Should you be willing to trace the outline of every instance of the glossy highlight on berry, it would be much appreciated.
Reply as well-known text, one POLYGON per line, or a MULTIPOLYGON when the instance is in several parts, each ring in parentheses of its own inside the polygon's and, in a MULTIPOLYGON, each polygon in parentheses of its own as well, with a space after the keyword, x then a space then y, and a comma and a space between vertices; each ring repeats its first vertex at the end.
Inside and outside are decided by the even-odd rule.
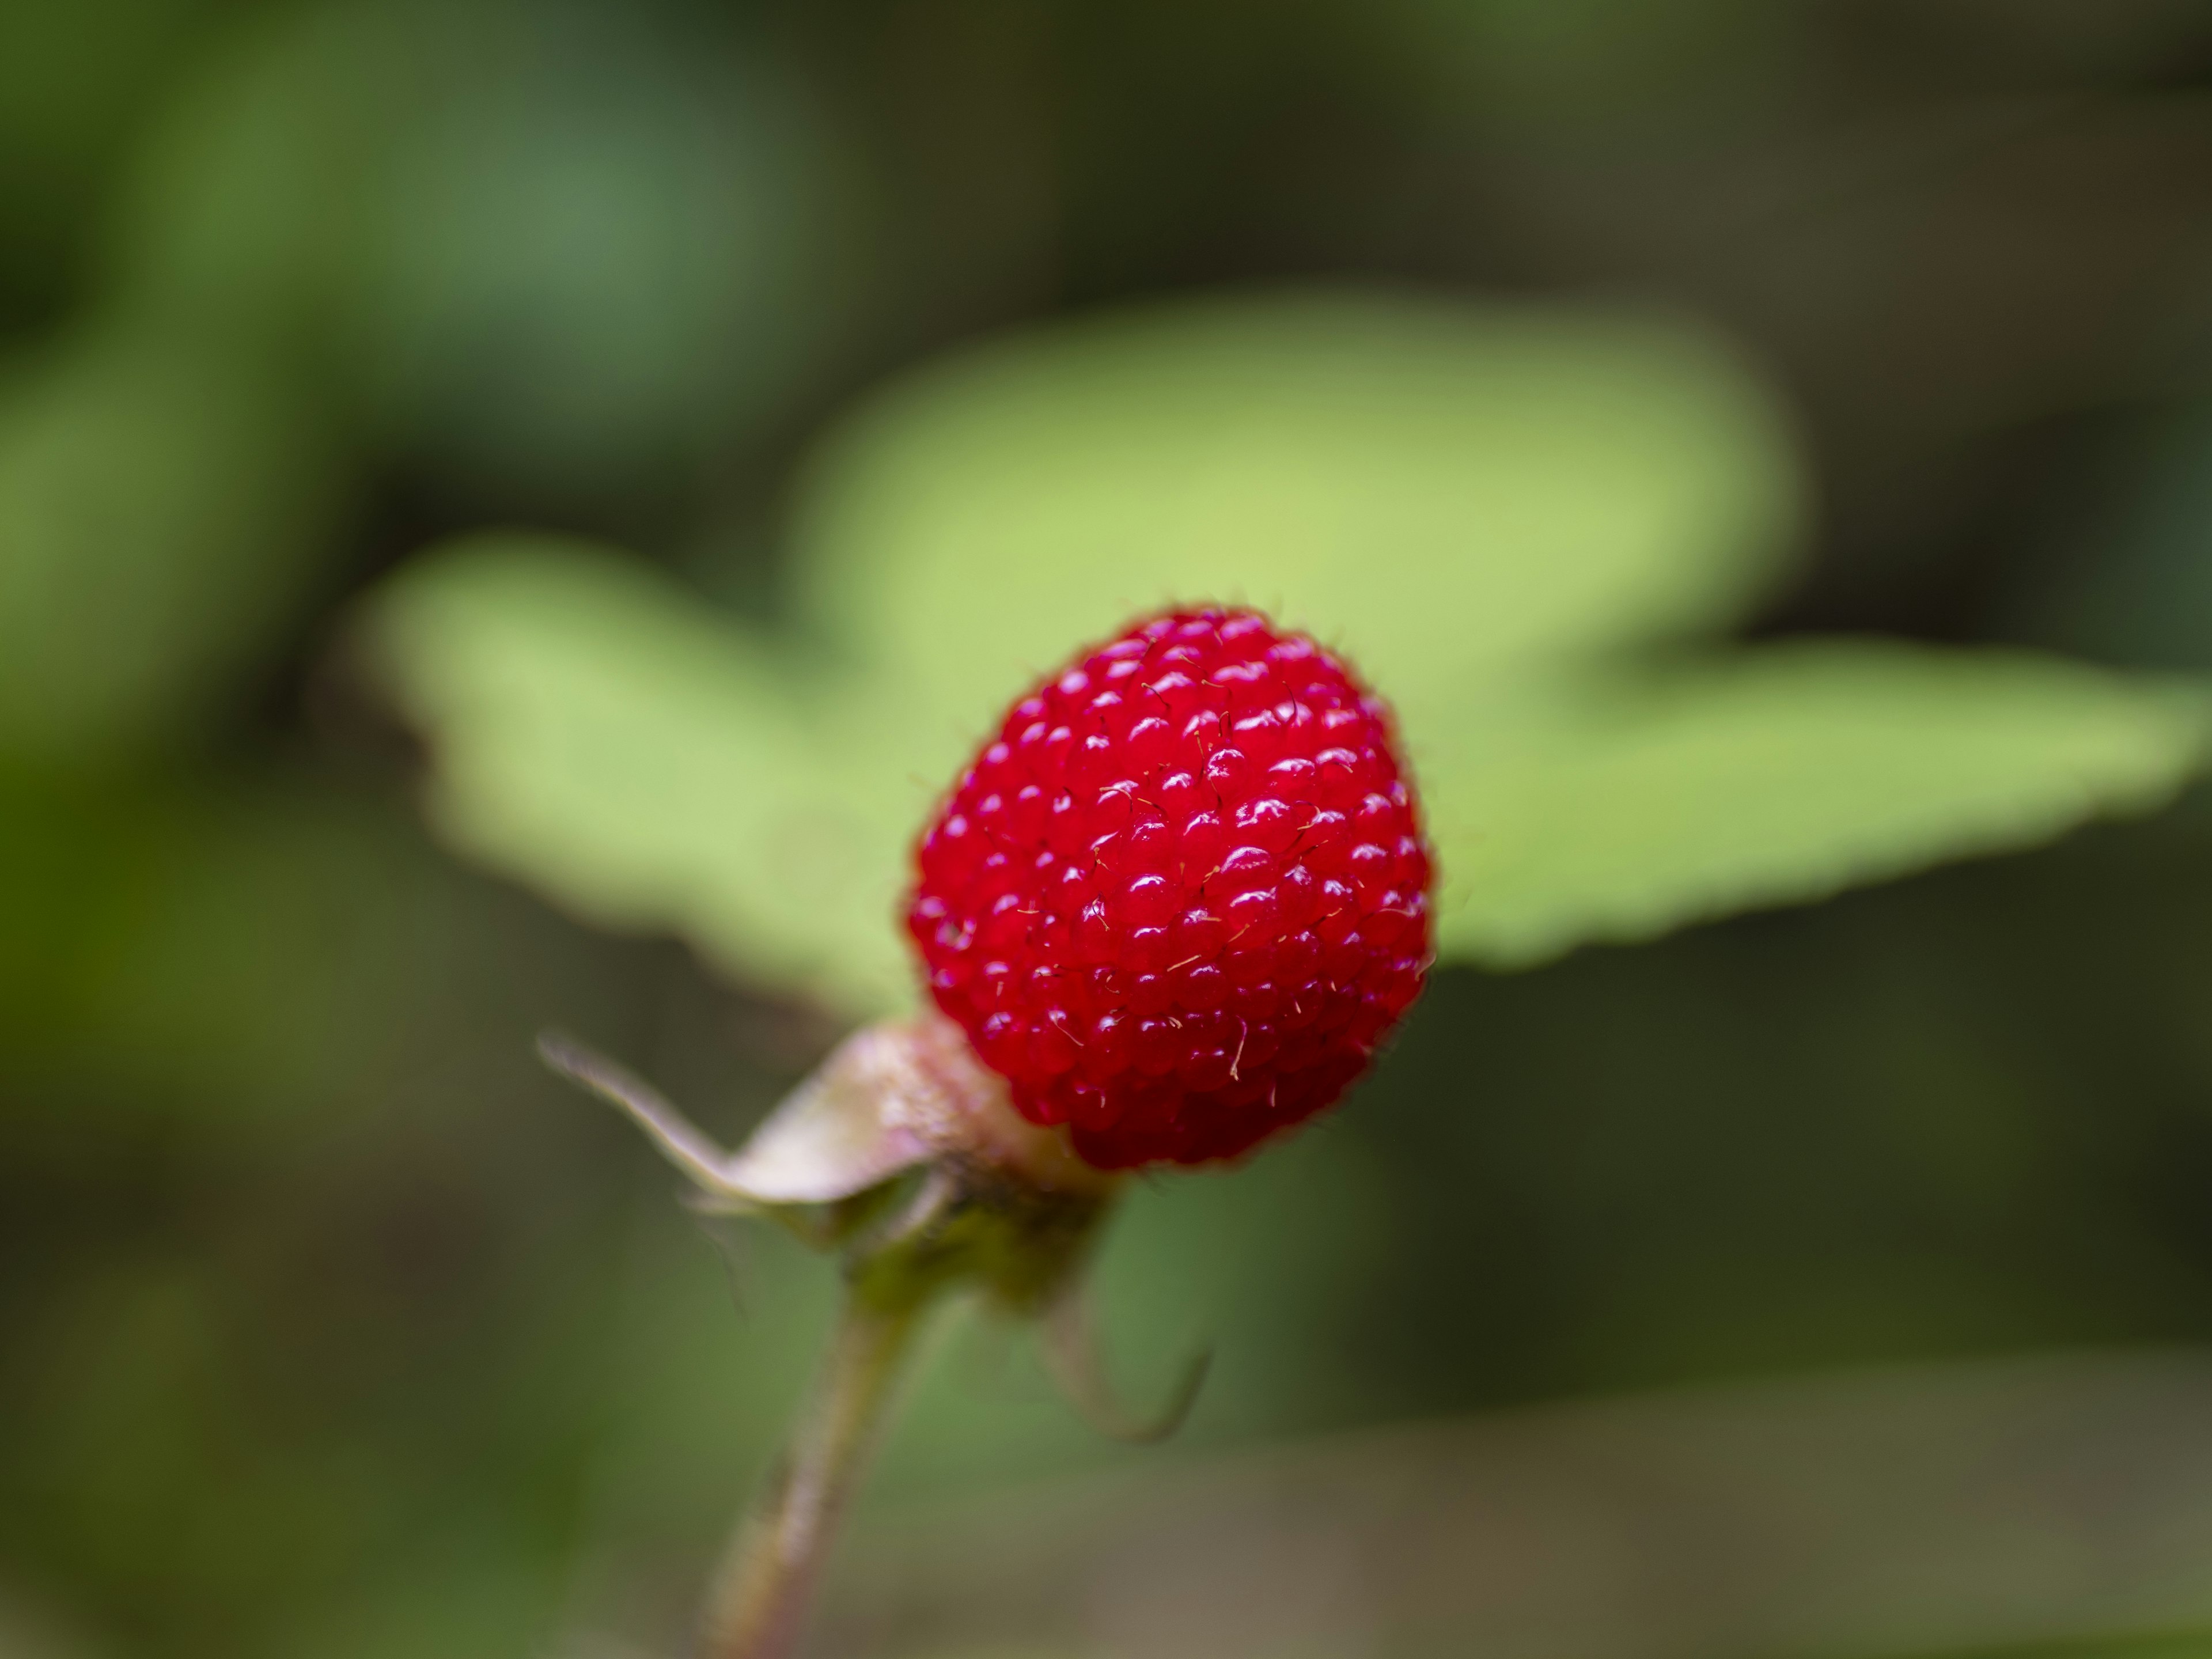
POLYGON ((1199 609, 1158 616, 1090 653, 1018 702, 953 789, 921 842, 908 921, 937 1003, 1008 1083, 1014 1106, 1033 1123, 1066 1125, 1078 1153, 1103 1169, 1231 1158, 1335 1102, 1419 993, 1431 957, 1431 860, 1385 705, 1322 646, 1247 609, 1199 609))

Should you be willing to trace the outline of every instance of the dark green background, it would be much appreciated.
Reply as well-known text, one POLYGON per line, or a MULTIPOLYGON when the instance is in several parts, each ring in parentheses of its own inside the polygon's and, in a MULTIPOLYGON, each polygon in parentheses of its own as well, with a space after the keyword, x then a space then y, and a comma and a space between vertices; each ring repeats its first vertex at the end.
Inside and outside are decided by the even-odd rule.
MULTIPOLYGON (((579 1620, 672 1640, 695 1577, 802 1375, 827 1273, 765 1243, 703 1237, 641 1143, 533 1069, 529 1034, 560 1023, 633 1060, 732 1133, 835 1036, 817 1018, 714 984, 673 945, 600 937, 436 851, 410 804, 410 750, 333 643, 351 596, 441 534, 512 522, 616 536, 729 603, 775 616, 774 533, 789 463, 833 410, 884 373, 1000 325, 1128 299, 1290 278, 1376 279, 1455 292, 1652 298, 1733 329, 1792 398, 1820 484, 1813 574, 1762 625, 2040 643, 2130 665, 2212 670, 2212 20, 2191 4, 1579 0, 967 3, 374 5, 13 0, 0 20, 0 392, 89 384, 83 465, 147 556, 76 584, 0 589, 0 1655, 538 1654, 579 1620)), ((1516 1401, 1864 1362, 2212 1339, 2212 817, 2189 804, 2065 846, 1506 978, 1442 973, 1389 1060, 1340 1118, 1237 1177, 1146 1194, 1126 1224, 1108 1285, 1140 1386, 1209 1337, 1220 1356, 1188 1449, 1516 1401)), ((989 1333, 956 1341, 884 1474, 893 1496, 1136 1456, 1091 1443, 989 1333)), ((15 529, 27 475, 0 466, 0 574, 15 529)))

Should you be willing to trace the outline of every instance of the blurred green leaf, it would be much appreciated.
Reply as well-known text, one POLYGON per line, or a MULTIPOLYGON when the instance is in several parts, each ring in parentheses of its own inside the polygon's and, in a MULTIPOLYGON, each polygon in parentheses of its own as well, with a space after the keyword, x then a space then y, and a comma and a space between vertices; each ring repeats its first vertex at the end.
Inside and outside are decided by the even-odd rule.
POLYGON ((1633 0, 1399 0, 1378 10, 1363 44, 1388 50, 1390 75, 1451 123, 1480 122, 1510 133, 1519 145, 1589 142, 1592 134, 1649 133, 1688 118, 1710 124, 1719 112, 1735 112, 1768 95, 1775 79, 1789 74, 1793 35, 1787 14, 1742 0, 1686 0, 1659 9, 1633 0))
POLYGON ((290 398, 249 362, 216 357, 155 337, 112 332, 78 340, 18 368, 0 386, 0 750, 82 758, 144 746, 190 730, 276 648, 271 638, 290 619, 319 563, 334 489, 331 458, 290 398))
POLYGON ((898 999, 907 977, 894 914, 903 843, 930 800, 930 786, 908 777, 896 755, 900 709, 871 707, 859 686, 811 678, 774 642, 716 620, 655 576, 586 546, 527 538, 486 538, 410 573, 382 599, 373 645, 407 713, 431 735, 436 762, 429 810, 452 841, 493 865, 534 880, 600 922, 678 930, 744 979, 814 994, 836 1006, 872 1009, 898 999))
POLYGON ((1526 963, 1592 939, 1638 938, 1742 906, 1802 899, 1958 854, 2033 843, 2100 811, 2143 808, 2168 794, 2202 760, 2206 719, 2200 699, 2032 659, 1828 644, 1674 664, 1650 652, 1735 623, 1777 577, 1796 511, 1791 452, 1756 386, 1707 343, 1646 321, 1304 299, 1198 307, 1005 345, 921 375, 866 410, 809 475, 794 555, 800 631, 775 639, 732 625, 601 553, 524 543, 465 549, 415 570, 383 599, 374 638, 399 699, 435 746, 433 811, 456 844, 612 923, 677 930, 744 975, 862 1011, 911 993, 894 918, 908 840, 989 718, 1034 674, 1139 610, 1173 600, 1251 599, 1342 646, 1395 703, 1439 833, 1445 955, 1526 963))
POLYGON ((83 787, 60 787, 51 776, 0 773, 0 1050, 20 1073, 100 1090, 110 1118, 131 1109, 192 1125, 202 1138, 296 1127, 304 1107, 326 1105, 333 1078, 352 1089, 373 1088, 401 1024, 442 1000, 422 975, 393 965, 409 948, 449 953, 462 949, 443 922, 454 903, 441 864, 408 838, 404 820, 289 783, 211 790, 105 776, 83 787))
POLYGON ((7 204, 5 230, 0 234, 0 307, 27 290, 43 298, 77 274, 86 204, 95 198, 163 78, 218 10, 214 0, 15 0, 0 9, 0 200, 7 204))
POLYGON ((154 315, 305 344, 359 398, 382 435, 441 470, 559 495, 698 463, 715 445, 755 433, 857 331, 872 290, 866 276, 869 212, 837 127, 764 46, 621 9, 337 1, 258 18, 185 85, 149 145, 114 239, 121 299, 154 315))
POLYGON ((857 328, 866 217, 839 131, 783 67, 730 41, 675 37, 625 11, 520 7, 481 16, 452 44, 458 54, 517 66, 501 75, 441 85, 421 116, 393 124, 389 153, 390 211, 369 248, 363 362, 386 417, 441 460, 547 488, 633 477, 757 429, 857 328))
POLYGON ((289 347, 333 330, 361 303, 366 251, 383 198, 379 187, 394 127, 421 109, 429 54, 409 52, 413 7, 325 4, 269 9, 240 20, 217 48, 192 62, 149 118, 148 136, 117 199, 106 241, 112 298, 134 313, 249 337, 276 337, 289 347))
POLYGON ((1799 512, 1796 461, 1769 398, 1741 365, 1698 332, 1647 319, 1538 307, 1485 309, 1410 300, 1288 297, 1139 313, 1000 343, 919 374, 863 410, 812 468, 798 516, 793 579, 807 620, 903 674, 971 726, 1075 647, 1151 606, 1208 598, 1253 601, 1342 648, 1384 685, 1415 729, 1455 707, 1469 682, 1545 658, 1735 623, 1782 573, 1799 512))
POLYGON ((2202 689, 2138 682, 2026 653, 1936 651, 1882 641, 1779 645, 1690 664, 1585 678, 1420 733, 1422 777, 1446 879, 1440 945, 1445 956, 1524 967, 1591 939, 1644 939, 1686 922, 1750 907, 1812 899, 1948 858, 2035 844, 2100 813, 2141 811, 2164 803, 2204 758, 2212 703, 2202 689))

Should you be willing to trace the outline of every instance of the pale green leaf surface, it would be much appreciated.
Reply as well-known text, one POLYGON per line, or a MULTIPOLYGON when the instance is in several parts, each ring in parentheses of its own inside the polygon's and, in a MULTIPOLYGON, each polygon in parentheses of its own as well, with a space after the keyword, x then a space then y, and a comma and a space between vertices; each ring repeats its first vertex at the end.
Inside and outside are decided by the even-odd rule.
POLYGON ((1709 349, 1641 325, 1284 301, 1100 325, 927 373, 850 427, 810 477, 797 549, 798 628, 775 639, 726 621, 644 569, 576 544, 506 538, 425 561, 386 592, 372 621, 377 651, 405 709, 433 741, 432 811, 455 844, 607 923, 678 932, 738 975, 863 1014, 915 994, 896 914, 911 840, 936 795, 1024 680, 1147 605, 1203 597, 1251 598, 1342 644, 1399 709, 1441 853, 1443 953, 1508 967, 1753 906, 1804 900, 1954 856, 2033 844, 2099 813, 2150 807, 2202 763, 2207 720, 2201 695, 2034 657, 1838 641, 1693 657, 1683 647, 1735 619, 1776 574, 1795 509, 1791 466, 1761 403, 1709 349))
POLYGON ((435 754, 428 806, 441 831, 467 852, 552 892, 602 923, 678 931, 742 978, 806 993, 857 1012, 896 1001, 910 979, 895 916, 904 846, 930 801, 837 687, 806 685, 769 643, 718 621, 646 570, 579 545, 524 538, 485 538, 416 570, 389 592, 374 620, 371 645, 407 714, 429 735, 435 754))
POLYGON ((1027 679, 1146 608, 1206 599, 1252 601, 1345 650, 1418 721, 1452 706, 1468 682, 1533 659, 1729 624, 1768 590, 1784 567, 1800 510, 1796 464, 1776 412, 1755 381, 1721 349, 1685 328, 1597 312, 1322 296, 1155 309, 1008 341, 922 372, 878 399, 832 440, 801 497, 793 568, 801 606, 816 627, 912 677, 951 710, 1000 708, 1027 679))
POLYGON ((1863 641, 1758 647, 1698 663, 1589 679, 1468 714, 1452 730, 1425 733, 1422 775, 1444 873, 1440 943, 1446 956, 1525 966, 1591 939, 1640 940, 1689 921, 1759 906, 1805 901, 1948 858, 2034 845, 2099 814, 2142 811, 2162 803, 2203 761, 2212 708, 2203 690, 2136 682, 2056 659, 1994 651, 1947 651, 1863 641))

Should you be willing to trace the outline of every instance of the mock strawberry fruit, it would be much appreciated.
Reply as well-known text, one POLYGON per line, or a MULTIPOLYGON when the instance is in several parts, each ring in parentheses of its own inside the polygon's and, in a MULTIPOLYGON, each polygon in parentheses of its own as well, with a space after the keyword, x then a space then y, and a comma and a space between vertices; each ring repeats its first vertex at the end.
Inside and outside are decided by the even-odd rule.
POLYGON ((908 920, 935 1000, 1009 1085, 1013 1105, 1034 1123, 1066 1125, 1079 1154, 1102 1169, 1230 1158, 1335 1102, 1420 990, 1431 957, 1431 860, 1386 706, 1327 650, 1251 611, 1204 609, 1160 615, 1085 655, 1015 705, 922 836, 908 920))

